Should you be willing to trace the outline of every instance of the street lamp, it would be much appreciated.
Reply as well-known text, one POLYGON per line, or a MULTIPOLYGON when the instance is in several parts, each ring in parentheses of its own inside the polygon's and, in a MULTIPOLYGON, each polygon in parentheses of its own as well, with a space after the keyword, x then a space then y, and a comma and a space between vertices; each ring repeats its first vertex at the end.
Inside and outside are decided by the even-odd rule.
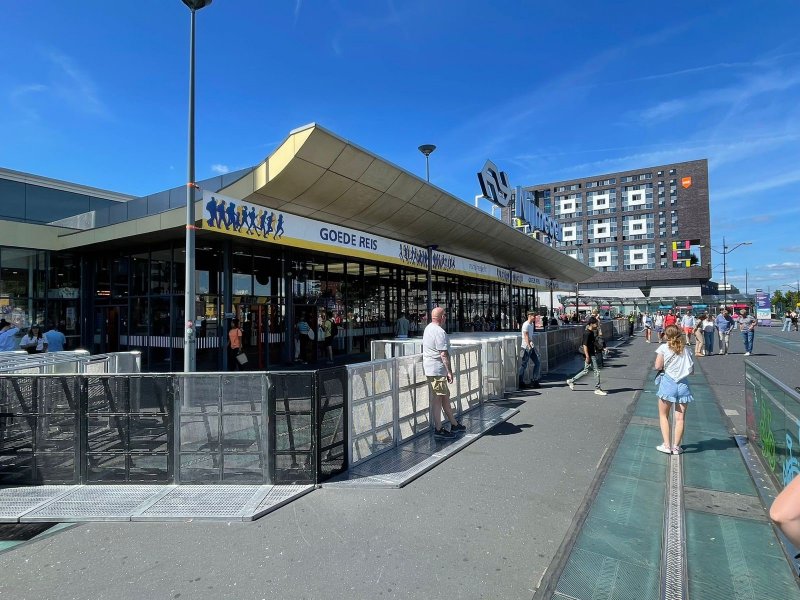
POLYGON ((430 182, 429 165, 429 157, 432 152, 436 149, 436 146, 431 144, 425 144, 418 147, 419 151, 425 155, 426 161, 426 178, 427 182, 430 182))
POLYGON ((191 10, 190 31, 189 99, 188 132, 188 156, 186 212, 185 273, 185 295, 184 314, 186 322, 184 334, 184 372, 194 372, 196 368, 196 342, 194 325, 195 301, 195 231, 194 192, 197 187, 195 181, 194 147, 195 137, 194 129, 195 81, 195 12, 211 4, 212 0, 181 0, 191 10))
POLYGON ((726 244, 725 237, 723 237, 723 250, 718 250, 709 245, 707 246, 703 245, 699 246, 702 248, 707 247, 713 251, 723 255, 723 283, 724 287, 723 294, 724 299, 723 304, 723 308, 727 307, 727 274, 726 261, 727 255, 742 246, 748 245, 752 245, 752 242, 741 242, 729 248, 726 244))

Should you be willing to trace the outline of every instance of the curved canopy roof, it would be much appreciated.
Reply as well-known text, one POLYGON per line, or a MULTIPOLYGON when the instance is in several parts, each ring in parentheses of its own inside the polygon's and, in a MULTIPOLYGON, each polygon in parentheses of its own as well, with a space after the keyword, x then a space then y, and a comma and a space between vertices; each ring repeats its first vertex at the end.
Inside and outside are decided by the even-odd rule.
POLYGON ((518 231, 439 188, 314 124, 310 124, 293 131, 273 154, 240 179, 218 192, 248 202, 422 246, 436 245, 440 251, 533 275, 572 283, 586 280, 597 271, 576 260, 518 231))

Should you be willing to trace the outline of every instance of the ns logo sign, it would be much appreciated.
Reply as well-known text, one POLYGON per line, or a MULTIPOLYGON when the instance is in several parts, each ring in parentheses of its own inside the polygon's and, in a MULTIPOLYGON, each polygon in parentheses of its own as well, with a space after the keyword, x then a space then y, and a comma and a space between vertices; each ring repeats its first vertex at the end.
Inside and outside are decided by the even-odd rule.
POLYGON ((510 203, 512 191, 507 179, 506 173, 499 170, 491 160, 487 160, 481 172, 477 174, 483 195, 494 204, 502 208, 506 207, 510 203))

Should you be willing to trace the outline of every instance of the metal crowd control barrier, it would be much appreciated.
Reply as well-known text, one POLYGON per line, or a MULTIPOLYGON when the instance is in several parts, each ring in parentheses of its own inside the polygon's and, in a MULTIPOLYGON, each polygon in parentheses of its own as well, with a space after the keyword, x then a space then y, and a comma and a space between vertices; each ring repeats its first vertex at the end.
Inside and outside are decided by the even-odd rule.
POLYGON ((584 326, 580 325, 574 326, 567 326, 556 329, 548 329, 545 333, 547 340, 547 360, 549 368, 554 368, 560 363, 575 356, 580 345, 582 336, 584 330, 584 326))
POLYGON ((503 366, 503 340, 496 338, 457 338, 451 341, 454 347, 474 345, 480 346, 480 352, 482 379, 482 388, 486 399, 491 400, 503 399, 505 391, 505 376, 503 366))
POLYGON ((421 338, 411 338, 407 339, 377 340, 371 340, 371 360, 378 360, 403 356, 418 354, 422 352, 422 342, 421 338))
POLYGON ((614 338, 627 337, 629 329, 629 323, 628 319, 622 318, 612 319, 613 333, 614 338))
POLYGON ((757 450, 773 477, 781 487, 785 486, 800 473, 800 393, 790 388, 773 376, 749 361, 745 361, 745 396, 747 436, 757 450))
POLYGON ((110 483, 316 483, 346 469, 347 400, 347 370, 340 367, 311 372, 160 374, 0 374, 0 484, 110 483))
MULTIPOLYGON (((394 447, 405 441, 430 430, 431 426, 430 403, 430 389, 422 368, 422 356, 418 354, 357 364, 347 366, 348 376, 351 383, 348 401, 348 412, 351 416, 348 455, 348 464, 352 466, 394 447)), ((452 385, 450 402, 455 414, 460 414, 478 406, 483 400, 481 346, 476 344, 453 347, 451 356, 456 376, 452 385)))
POLYGON ((35 374, 102 373, 137 373, 141 371, 141 354, 137 351, 90 355, 86 350, 77 350, 42 354, 14 353, 13 355, 0 357, 0 373, 35 374))

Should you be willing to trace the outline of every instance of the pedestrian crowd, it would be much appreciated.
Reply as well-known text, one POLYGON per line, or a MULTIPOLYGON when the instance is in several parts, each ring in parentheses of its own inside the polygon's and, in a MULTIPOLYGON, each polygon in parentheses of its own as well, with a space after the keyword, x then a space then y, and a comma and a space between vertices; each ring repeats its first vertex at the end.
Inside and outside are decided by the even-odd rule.
POLYGON ((742 336, 746 356, 750 356, 753 352, 754 341, 757 319, 744 307, 734 319, 727 307, 722 307, 717 316, 711 312, 694 315, 688 310, 679 318, 671 309, 665 314, 659 310, 655 315, 647 314, 643 315, 644 334, 646 343, 666 341, 666 329, 675 324, 683 336, 686 345, 691 348, 694 342, 694 356, 709 356, 714 354, 715 339, 718 344, 718 355, 725 355, 729 353, 730 336, 737 328, 742 336), (652 340, 655 334, 656 340, 652 340))
POLYGON ((784 318, 782 332, 789 332, 791 331, 798 332, 798 316, 800 315, 800 311, 788 311, 784 314, 784 318))

